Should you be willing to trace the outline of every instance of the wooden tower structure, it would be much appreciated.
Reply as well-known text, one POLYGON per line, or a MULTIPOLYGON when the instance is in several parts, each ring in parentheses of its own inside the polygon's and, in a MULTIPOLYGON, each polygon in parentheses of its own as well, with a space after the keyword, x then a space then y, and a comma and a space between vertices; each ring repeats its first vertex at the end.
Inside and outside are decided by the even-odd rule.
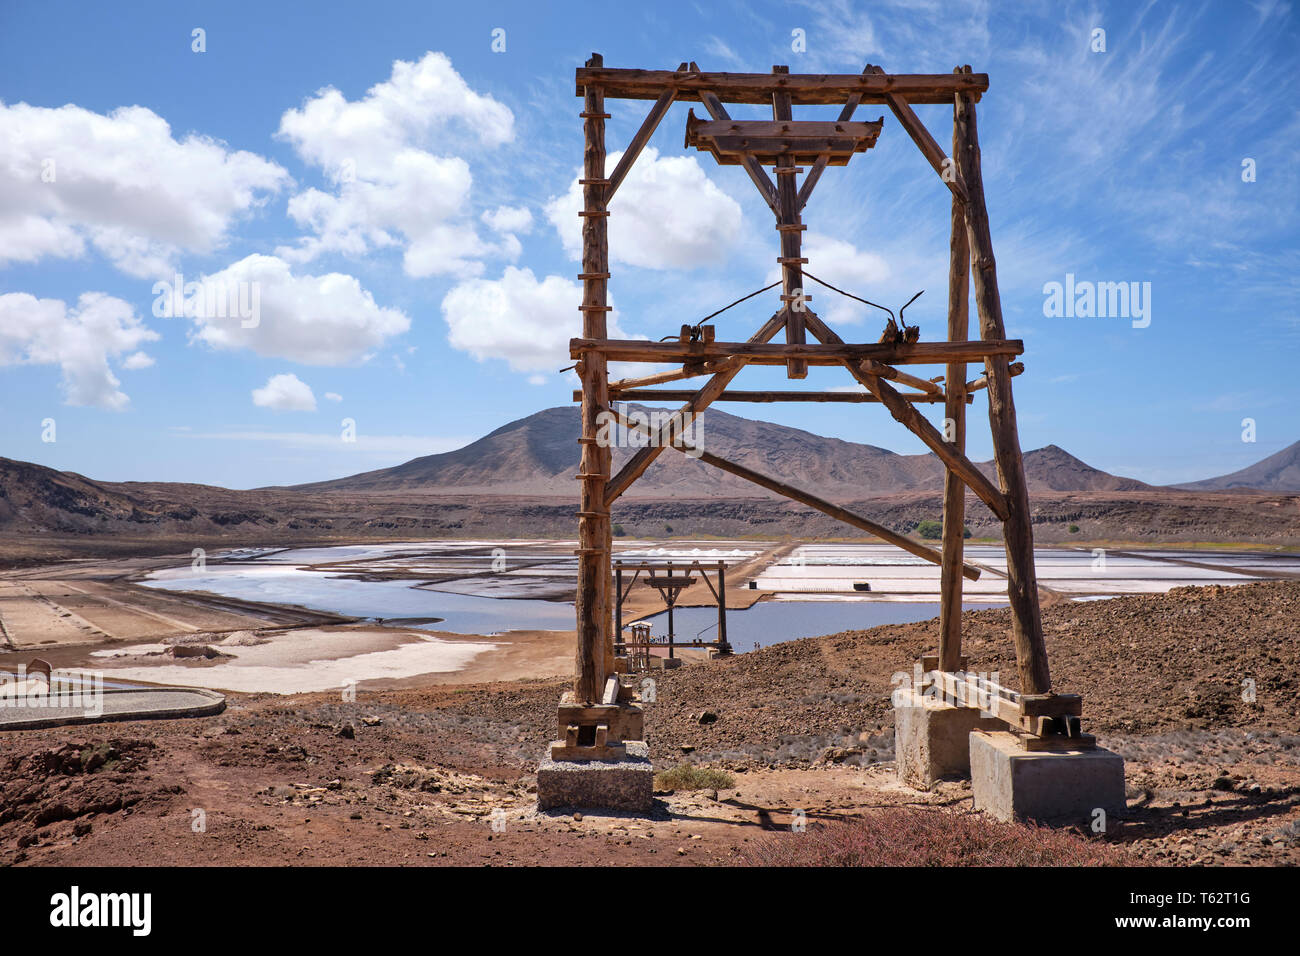
POLYGON ((969 488, 1002 523, 1020 693, 998 689, 994 713, 1040 739, 1066 735, 1079 744, 1077 696, 1053 694, 1041 626, 1028 495, 1012 391, 1023 343, 1006 339, 980 165, 976 105, 988 87, 988 77, 961 66, 949 74, 890 74, 870 65, 860 74, 798 75, 779 65, 769 73, 704 73, 691 61, 672 71, 606 68, 599 54, 575 73, 584 133, 582 236, 582 337, 570 341, 582 387, 576 670, 573 688, 562 697, 553 759, 617 759, 623 740, 641 740, 641 714, 631 687, 620 683, 611 613, 614 605, 610 508, 666 447, 685 451, 680 429, 715 401, 845 401, 839 392, 740 392, 728 386, 747 365, 781 365, 791 379, 805 378, 808 366, 840 366, 867 391, 850 399, 880 404, 944 463, 942 548, 938 552, 856 513, 699 448, 689 449, 692 456, 849 523, 941 566, 941 613, 937 655, 925 663, 934 683, 944 686, 967 679, 961 648, 962 579, 981 573, 963 561, 964 497, 969 488), (686 144, 743 169, 770 208, 779 239, 780 307, 746 342, 717 341, 710 326, 683 326, 680 341, 613 340, 607 336, 609 265, 607 221, 622 182, 675 100, 699 104, 710 118, 688 116, 686 144), (843 165, 875 144, 884 120, 854 121, 854 113, 864 104, 884 104, 952 195, 946 341, 919 343, 916 329, 891 320, 880 343, 847 344, 807 303, 802 211, 826 167, 843 165), (617 414, 611 403, 629 399, 683 401, 675 424, 652 428, 621 418, 648 438, 617 474, 611 474, 611 450, 600 437, 602 420, 617 414), (606 170, 605 105, 610 98, 654 101, 614 170, 606 170), (966 408, 978 391, 986 391, 998 482, 990 481, 965 454, 966 408), (952 156, 946 155, 914 111, 914 105, 947 105, 953 113, 952 156), (679 369, 611 383, 606 372, 610 361, 681 365, 679 369), (772 120, 732 120, 726 104, 770 105, 772 120), (795 107, 838 104, 836 121, 795 120, 795 107), (937 429, 915 406, 942 403, 946 427, 937 429), (646 387, 689 378, 705 379, 695 390, 673 391, 646 387), (979 336, 968 335, 968 299, 973 279, 979 336), (913 365, 941 366, 943 375, 930 379, 902 370, 913 365), (968 363, 983 363, 982 375, 967 382, 968 363))

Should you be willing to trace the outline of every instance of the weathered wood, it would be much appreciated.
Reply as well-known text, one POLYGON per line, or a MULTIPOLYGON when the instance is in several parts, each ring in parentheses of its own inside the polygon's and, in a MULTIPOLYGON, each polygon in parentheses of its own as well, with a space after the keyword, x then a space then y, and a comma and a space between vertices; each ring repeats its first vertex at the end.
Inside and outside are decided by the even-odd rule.
MULTIPOLYGON (((779 209, 776 188, 761 165, 752 157, 747 157, 741 164, 770 208, 779 216, 779 209)), ((716 95, 704 89, 698 92, 699 99, 715 120, 730 120, 729 114, 716 95)))
MULTIPOLYGON (((961 666, 961 649, 962 581, 956 570, 964 561, 965 484, 949 469, 945 469, 942 540, 943 559, 940 599, 939 669, 956 672, 961 666)), ((968 338, 969 286, 969 247, 965 226, 965 194, 963 189, 960 198, 954 191, 950 214, 950 262, 948 288, 947 335, 948 341, 963 341, 968 338)), ((944 376, 947 383, 945 409, 946 426, 951 428, 953 447, 964 455, 966 451, 966 396, 963 390, 966 374, 966 363, 955 362, 948 365, 944 376)), ((956 132, 954 124, 954 153, 956 132)))
MULTIPOLYGON (((663 426, 649 445, 638 450, 606 485, 604 502, 607 508, 654 462, 671 436, 671 429, 678 427, 689 427, 696 414, 708 406, 726 387, 746 363, 746 358, 733 356, 719 363, 717 372, 678 411, 671 421, 663 426)), ((752 336, 749 344, 767 343, 784 325, 783 313, 776 313, 752 336)))
MULTIPOLYGON (((720 165, 742 165, 749 156, 762 165, 790 165, 813 164, 824 161, 822 165, 845 166, 855 154, 864 152, 875 145, 881 128, 881 122, 848 123, 805 121, 784 123, 767 121, 707 121, 697 118, 692 111, 688 116, 684 145, 711 154, 720 165)), ((785 95, 777 93, 773 99, 785 95)))
MULTIPOLYGON (((577 368, 582 383, 579 542, 578 578, 576 596, 577 639, 574 696, 579 704, 597 701, 613 659, 606 661, 609 633, 609 585, 612 530, 604 497, 611 466, 611 452, 596 441, 600 412, 608 405, 606 357, 602 354, 585 355, 577 368)), ((584 336, 602 340, 607 333, 606 318, 608 255, 607 218, 601 215, 587 215, 582 220, 584 290, 582 311, 584 336)), ((584 114, 584 212, 604 212, 605 188, 604 96, 598 84, 585 89, 584 114)), ((589 61, 589 66, 601 66, 598 54, 589 61)))
MULTIPOLYGON (((784 402, 805 403, 815 402, 820 403, 875 404, 881 400, 869 392, 800 391, 769 390, 765 391, 726 390, 713 400, 716 402, 776 403, 784 402)), ((681 389, 645 389, 633 388, 616 390, 611 386, 610 393, 612 401, 669 402, 685 401, 693 395, 692 391, 681 389)), ((944 393, 900 393, 905 400, 915 403, 932 404, 944 403, 947 399, 944 393)), ((581 392, 577 390, 573 391, 574 401, 580 400, 581 392)), ((973 397, 966 395, 964 399, 967 404, 973 402, 973 397)))
POLYGON ((609 383, 609 389, 611 393, 690 378, 702 376, 713 373, 711 364, 704 367, 681 368, 645 376, 618 380, 609 383))
MULTIPOLYGON (((785 322, 786 342, 790 345, 803 345, 806 339, 803 317, 804 312, 802 269, 801 230, 781 227, 802 226, 798 204, 795 159, 777 167, 778 211, 777 215, 780 246, 783 300, 786 310, 785 322)), ((780 91, 772 95, 773 120, 793 127, 791 102, 788 92, 780 91)), ((807 378, 808 363, 793 357, 786 364, 788 378, 798 380, 807 378)), ((788 74, 788 67, 773 66, 773 74, 788 74)), ((872 134, 870 139, 873 144, 876 138, 872 134)))
MULTIPOLYGON (((943 435, 891 386, 875 372, 880 367, 875 361, 846 358, 843 363, 850 373, 885 405, 893 417, 911 431, 971 488, 1000 519, 1004 520, 1008 510, 1005 497, 964 454, 958 452, 943 440, 943 435)), ((814 313, 809 312, 806 319, 809 331, 825 344, 842 344, 842 339, 814 313)), ((964 343, 923 343, 910 346, 892 346, 888 348, 908 349, 945 347, 951 349, 948 361, 959 361, 964 343)))
MULTIPOLYGON (((867 532, 916 556, 936 564, 942 563, 942 554, 831 502, 702 449, 673 442, 671 447, 718 469, 744 479, 776 493, 810 507, 838 520, 867 532)), ((649 435, 651 430, 639 422, 633 421, 615 409, 614 413, 627 428, 649 435)), ((963 574, 972 580, 979 579, 981 572, 977 567, 967 565, 963 569, 963 574)))
MULTIPOLYGON (((599 352, 612 361, 671 363, 690 361, 720 361, 733 357, 742 357, 754 365, 782 365, 791 357, 803 358, 811 365, 838 365, 845 361, 869 360, 890 365, 947 364, 956 361, 981 361, 987 356, 1015 356, 1023 353, 1023 342, 1019 340, 973 341, 967 343, 927 342, 908 344, 847 344, 840 340, 833 344, 808 344, 798 345, 764 342, 688 342, 580 338, 569 341, 571 358, 599 352)), ((872 375, 889 379, 891 369, 873 371, 872 375)), ((811 310, 804 309, 805 324, 810 324, 811 310)))
MULTIPOLYGON (((955 169, 936 141, 905 99, 896 93, 886 92, 885 102, 926 159, 960 203, 964 204, 966 200, 965 191, 955 174, 955 169)), ((884 75, 884 71, 879 67, 868 67, 877 75, 884 75)))
POLYGON ((834 105, 857 93, 865 103, 885 103, 886 93, 894 93, 913 104, 950 104, 955 94, 965 92, 977 97, 989 88, 986 74, 809 74, 785 76, 758 73, 680 72, 588 67, 577 71, 576 82, 578 96, 587 84, 601 85, 609 98, 654 100, 666 90, 673 90, 678 100, 702 100, 705 94, 712 93, 727 103, 767 104, 774 93, 780 90, 788 91, 793 105, 834 105))
MULTIPOLYGON (((618 187, 632 167, 644 147, 656 130, 671 106, 675 97, 675 91, 669 89, 660 94, 654 105, 629 144, 609 178, 605 198, 606 205, 611 201, 618 187)), ((678 70, 683 71, 687 68, 684 62, 678 70)))
MULTIPOLYGON (((985 365, 988 379, 989 413, 998 477, 1007 505, 1003 529, 1008 568, 1008 592, 1022 692, 1042 695, 1052 688, 1042 629, 1034 560, 1031 515, 1007 357, 986 356, 985 365)), ((956 102, 957 170, 966 191, 965 218, 970 250, 974 288, 982 338, 986 340, 1001 339, 1005 334, 991 236, 982 182, 975 107, 972 97, 961 95, 956 102)))
MULTIPOLYGON (((988 375, 983 375, 978 378, 965 384, 965 391, 968 393, 975 391, 986 389, 988 386, 988 375)), ((1023 362, 1015 362, 1008 366, 1009 374, 1013 377, 1017 376, 1023 373, 1025 369, 1023 362)))

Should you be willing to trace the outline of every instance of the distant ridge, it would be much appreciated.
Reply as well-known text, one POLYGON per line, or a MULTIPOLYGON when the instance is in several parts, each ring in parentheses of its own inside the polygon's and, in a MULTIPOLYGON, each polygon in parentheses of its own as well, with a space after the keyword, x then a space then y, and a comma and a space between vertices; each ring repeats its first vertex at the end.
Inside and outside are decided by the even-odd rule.
MULTIPOLYGON (((419 490, 434 493, 475 493, 535 496, 572 496, 578 460, 579 412, 576 407, 554 407, 507 424, 463 448, 451 452, 420 457, 397 466, 326 481, 294 486, 299 491, 357 493, 419 490)), ((883 448, 821 436, 800 429, 744 418, 709 408, 703 419, 705 445, 710 451, 801 488, 831 498, 879 497, 902 492, 938 490, 942 486, 943 466, 933 454, 901 455, 883 448)), ((751 484, 667 450, 627 493, 636 497, 675 495, 701 497, 719 494, 750 497, 769 494, 751 484)), ((1140 491, 1152 487, 1136 480, 1112 475, 1088 465, 1053 444, 1024 454, 1031 491, 1140 491)), ((614 471, 631 455, 627 448, 614 449, 614 471)), ((991 478, 996 476, 992 461, 979 465, 991 478)))
POLYGON ((1286 448, 1248 467, 1226 475, 1170 486, 1183 490, 1206 491, 1252 491, 1300 493, 1300 440, 1286 448))

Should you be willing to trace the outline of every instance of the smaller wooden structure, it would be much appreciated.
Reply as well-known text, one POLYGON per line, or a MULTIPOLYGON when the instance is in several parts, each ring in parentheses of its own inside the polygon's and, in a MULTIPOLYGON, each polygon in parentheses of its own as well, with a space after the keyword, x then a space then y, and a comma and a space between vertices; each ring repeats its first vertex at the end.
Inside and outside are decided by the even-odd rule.
POLYGON ((667 646, 669 659, 673 659, 676 647, 711 647, 720 655, 729 654, 733 651, 727 639, 725 580, 726 565, 723 561, 707 564, 697 561, 685 562, 646 562, 634 563, 616 560, 614 566, 616 599, 615 616, 615 658, 621 656, 623 625, 623 604, 642 573, 647 574, 646 585, 659 591, 667 610, 668 633, 666 641, 656 642, 656 646, 667 646), (712 641, 676 642, 672 613, 681 591, 693 584, 696 571, 700 573, 701 578, 711 592, 718 610, 717 637, 712 641), (631 572, 631 577, 624 587, 625 572, 631 572), (708 578, 711 571, 716 576, 716 584, 708 578))

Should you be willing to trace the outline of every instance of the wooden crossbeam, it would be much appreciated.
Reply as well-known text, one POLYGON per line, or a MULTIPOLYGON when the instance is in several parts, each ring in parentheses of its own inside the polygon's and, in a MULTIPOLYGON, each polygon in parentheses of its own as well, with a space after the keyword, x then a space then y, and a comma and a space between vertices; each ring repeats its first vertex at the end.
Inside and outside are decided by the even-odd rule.
POLYGON ((710 153, 720 165, 739 165, 751 155, 761 165, 798 165, 815 163, 824 159, 828 165, 845 166, 854 154, 864 152, 874 146, 881 128, 881 122, 830 122, 804 121, 783 123, 771 121, 706 121, 696 118, 692 112, 688 117, 685 145, 710 153))
MULTIPOLYGON (((808 506, 838 520, 865 531, 916 556, 935 564, 942 564, 942 554, 842 507, 717 455, 685 443, 678 438, 670 444, 675 450, 729 473, 808 506)), ((632 420, 614 408, 613 412, 627 428, 649 436, 651 430, 642 423, 632 420)), ((979 579, 981 571, 976 567, 967 564, 963 569, 963 574, 973 580, 979 579)))
MULTIPOLYGON (((713 400, 717 402, 776 403, 788 402, 799 403, 879 403, 879 398, 868 392, 800 391, 784 391, 778 390, 760 391, 726 390, 713 400)), ((684 389, 642 389, 638 388, 616 389, 610 387, 611 399, 615 401, 676 402, 687 400, 694 393, 684 389)), ((938 404, 946 401, 945 393, 900 393, 904 399, 910 402, 926 404, 938 404)), ((581 392, 575 389, 573 396, 575 401, 581 400, 581 392)), ((965 396, 966 404, 973 402, 973 396, 965 396)))
MULTIPOLYGON (((963 453, 959 452, 898 392, 871 370, 877 364, 869 359, 864 360, 848 358, 843 363, 852 375, 883 403, 894 418, 910 430, 976 493, 999 519, 1005 521, 1008 516, 1008 506, 1005 496, 963 453)), ((842 344, 842 339, 814 313, 808 312, 806 319, 808 330, 822 342, 828 344, 842 344)), ((963 346, 967 343, 939 343, 943 345, 963 346)), ((968 344, 989 346, 995 343, 987 342, 968 344)), ((922 344, 898 348, 921 348, 922 344)))
MULTIPOLYGON (((886 344, 846 344, 836 336, 834 343, 796 345, 765 342, 653 342, 642 340, 576 338, 570 340, 570 356, 576 360, 588 353, 604 354, 609 361, 660 363, 695 361, 718 361, 741 356, 753 365, 784 365, 791 358, 802 358, 812 365, 837 365, 847 361, 859 362, 867 360, 890 365, 939 364, 982 361, 991 356, 1015 356, 1023 353, 1023 342, 1019 340, 985 340, 965 342, 932 342, 894 345, 886 344)), ((811 310, 803 310, 804 322, 811 325, 811 310)), ((890 378, 889 371, 883 370, 871 374, 890 378)))
POLYGON ((585 86, 600 87, 607 98, 655 100, 666 90, 672 90, 678 100, 703 100, 709 93, 728 103, 769 104, 773 92, 788 91, 793 105, 837 105, 856 93, 864 103, 885 103, 887 94, 895 94, 911 104, 951 104, 955 94, 968 93, 976 99, 989 88, 987 74, 808 74, 776 75, 768 73, 681 72, 589 67, 576 70, 576 88, 580 96, 585 86))
MULTIPOLYGON (((604 502, 607 509, 650 466, 670 440, 674 429, 689 427, 696 414, 705 408, 722 392, 749 360, 741 356, 730 356, 719 364, 713 376, 659 430, 655 438, 647 447, 639 449, 625 464, 621 470, 605 484, 604 502)), ((784 327, 784 315, 780 312, 771 317, 752 337, 749 344, 766 343, 784 327)))

